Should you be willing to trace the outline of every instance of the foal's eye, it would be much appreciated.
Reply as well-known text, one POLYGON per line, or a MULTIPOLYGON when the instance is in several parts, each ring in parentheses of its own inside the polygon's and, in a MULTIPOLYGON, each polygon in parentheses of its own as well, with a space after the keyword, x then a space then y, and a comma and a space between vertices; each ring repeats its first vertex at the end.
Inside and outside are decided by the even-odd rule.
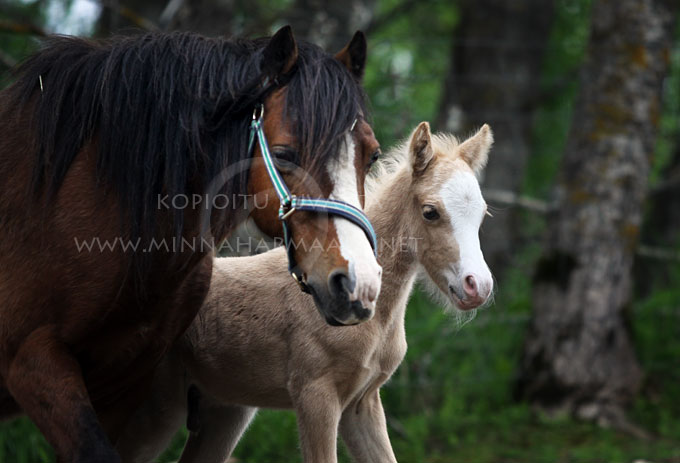
POLYGON ((371 155, 368 166, 369 168, 375 164, 377 162, 381 155, 381 151, 379 150, 377 150, 371 155))
POLYGON ((426 205, 422 207, 423 215, 423 216, 426 220, 431 221, 437 220, 440 216, 440 215, 434 206, 430 205, 426 205))

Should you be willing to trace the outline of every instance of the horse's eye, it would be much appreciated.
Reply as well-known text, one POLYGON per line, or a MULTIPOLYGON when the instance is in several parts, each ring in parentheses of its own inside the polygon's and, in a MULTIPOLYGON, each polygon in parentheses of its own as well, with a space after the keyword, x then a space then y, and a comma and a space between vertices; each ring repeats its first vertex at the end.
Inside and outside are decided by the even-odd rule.
POLYGON ((292 149, 285 147, 277 147, 273 149, 273 154, 275 162, 278 168, 285 169, 292 169, 298 162, 298 155, 296 151, 292 149))
POLYGON ((434 206, 430 205, 426 205, 422 207, 423 215, 423 216, 426 220, 431 221, 437 220, 440 216, 440 215, 434 206))

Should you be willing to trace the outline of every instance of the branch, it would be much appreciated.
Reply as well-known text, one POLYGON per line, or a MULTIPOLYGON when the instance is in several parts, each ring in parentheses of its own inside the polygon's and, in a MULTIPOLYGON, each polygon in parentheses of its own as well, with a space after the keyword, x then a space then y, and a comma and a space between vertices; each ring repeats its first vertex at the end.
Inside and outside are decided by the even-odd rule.
POLYGON ((136 25, 147 30, 154 31, 159 31, 160 29, 156 24, 140 15, 135 12, 129 8, 125 6, 120 6, 117 10, 118 13, 136 25))
MULTIPOLYGON (((490 201, 514 207, 518 207, 543 215, 555 210, 556 206, 545 201, 525 196, 522 196, 510 191, 500 190, 484 190, 483 194, 486 199, 490 201)), ((659 247, 643 244, 639 244, 635 253, 640 257, 669 262, 680 262, 680 252, 670 248, 659 247)))
POLYGON ((3 50, 0 50, 0 62, 4 65, 9 68, 13 68, 17 63, 17 60, 3 50))
POLYGON ((637 256, 643 257, 670 262, 680 262, 680 252, 676 251, 672 249, 657 247, 641 244, 637 247, 637 256))
POLYGON ((17 34, 22 34, 42 36, 43 37, 49 35, 46 31, 40 27, 34 24, 25 22, 21 23, 0 19, 0 32, 7 32, 17 34))
POLYGON ((99 0, 99 4, 103 7, 107 8, 118 14, 132 23, 136 26, 149 31, 158 31, 161 29, 154 22, 137 13, 128 7, 121 5, 115 0, 99 0))
POLYGON ((182 6, 185 0, 169 0, 166 6, 163 10, 159 18, 159 24, 166 28, 171 23, 182 6))
POLYGON ((483 193, 485 198, 493 202, 519 207, 542 214, 546 214, 555 207, 545 201, 525 196, 522 196, 510 191, 485 189, 483 193))

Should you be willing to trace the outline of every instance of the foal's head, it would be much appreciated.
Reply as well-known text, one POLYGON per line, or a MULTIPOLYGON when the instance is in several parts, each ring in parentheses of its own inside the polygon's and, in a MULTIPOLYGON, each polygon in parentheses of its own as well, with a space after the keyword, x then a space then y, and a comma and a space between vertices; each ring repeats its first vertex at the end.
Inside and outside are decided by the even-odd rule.
MULTIPOLYGON (((263 65, 274 81, 286 75, 287 82, 265 99, 263 123, 266 137, 277 166, 292 194, 302 197, 328 198, 342 201, 358 208, 363 208, 365 176, 380 148, 371 128, 364 118, 364 99, 360 84, 366 57, 366 42, 363 34, 357 33, 346 47, 333 57, 313 46, 303 43, 297 44, 287 28, 276 34, 263 50, 263 65)), ((342 217, 296 210, 287 220, 294 248, 294 260, 327 323, 337 325, 354 324, 370 318, 381 286, 381 271, 365 232, 357 225, 342 217)), ((282 223, 276 216, 280 204, 264 166, 261 151, 257 145, 249 181, 249 192, 255 195, 254 203, 259 205, 251 214, 258 226, 270 236, 282 236, 282 223)))
POLYGON ((492 276, 481 251, 478 232, 487 210, 476 176, 484 169, 493 139, 489 126, 485 125, 472 137, 459 144, 452 136, 438 134, 432 135, 428 122, 423 122, 414 131, 409 141, 408 150, 413 171, 413 202, 410 206, 414 236, 421 238, 417 243, 418 258, 428 276, 442 293, 459 309, 466 310, 478 307, 488 301, 493 289, 492 276))

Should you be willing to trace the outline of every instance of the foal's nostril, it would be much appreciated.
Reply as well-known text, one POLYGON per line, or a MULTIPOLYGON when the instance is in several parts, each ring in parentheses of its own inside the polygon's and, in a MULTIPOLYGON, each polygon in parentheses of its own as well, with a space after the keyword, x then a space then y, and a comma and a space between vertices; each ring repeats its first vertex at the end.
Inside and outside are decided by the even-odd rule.
POLYGON ((328 281, 329 289, 332 295, 339 295, 344 293, 348 295, 353 292, 356 284, 356 282, 352 280, 344 270, 334 270, 329 276, 328 281))
POLYGON ((475 297, 479 294, 478 293, 477 283, 473 275, 468 275, 464 280, 464 290, 467 295, 471 297, 475 297))

